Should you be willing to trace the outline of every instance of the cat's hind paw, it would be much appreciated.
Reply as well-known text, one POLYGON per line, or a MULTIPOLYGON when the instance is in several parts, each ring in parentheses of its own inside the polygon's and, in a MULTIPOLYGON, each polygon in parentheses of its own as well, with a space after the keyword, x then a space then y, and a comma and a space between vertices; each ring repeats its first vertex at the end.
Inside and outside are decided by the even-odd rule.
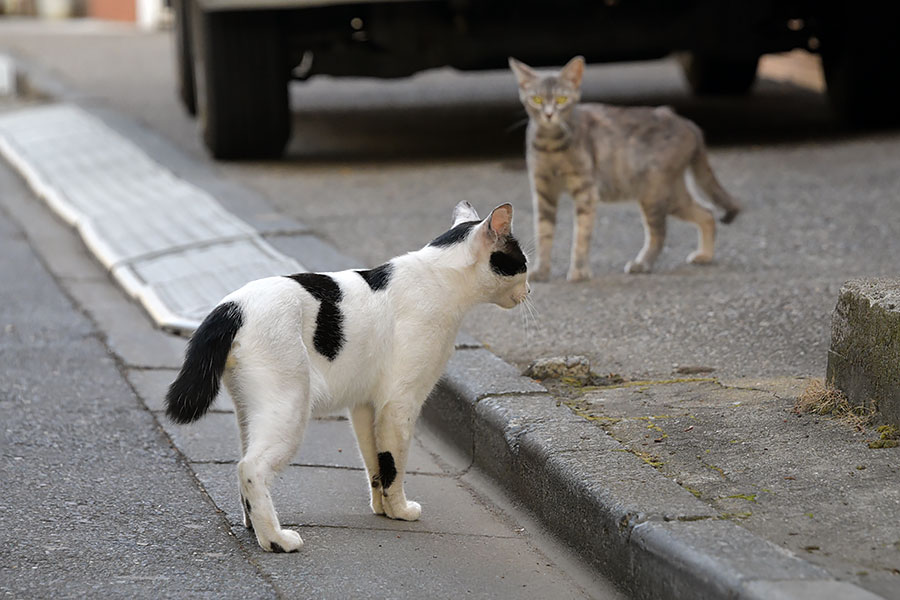
POLYGON ((407 501, 403 507, 392 507, 389 502, 385 501, 384 506, 386 515, 391 519, 409 521, 415 521, 419 519, 422 511, 421 506, 419 503, 411 501, 407 501))
POLYGON ((652 268, 650 264, 633 260, 627 263, 624 269, 625 273, 631 274, 635 274, 650 273, 652 268))
POLYGON ((295 531, 286 529, 282 529, 277 532, 272 540, 265 540, 258 536, 258 542, 261 548, 266 551, 276 553, 289 553, 298 551, 303 545, 303 541, 300 535, 295 531))
POLYGON ((688 263, 698 265, 705 265, 713 263, 713 258, 712 254, 707 254, 700 251, 695 251, 689 255, 686 259, 688 263))

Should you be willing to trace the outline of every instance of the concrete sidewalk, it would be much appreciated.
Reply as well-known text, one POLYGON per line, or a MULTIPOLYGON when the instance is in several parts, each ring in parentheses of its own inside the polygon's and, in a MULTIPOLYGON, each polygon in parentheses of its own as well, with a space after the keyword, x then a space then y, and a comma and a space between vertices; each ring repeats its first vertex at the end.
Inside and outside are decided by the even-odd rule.
MULTIPOLYGON (((425 416, 481 467, 506 485, 530 509, 600 571, 618 580, 636 597, 867 598, 873 593, 897 599, 900 531, 896 449, 870 450, 865 443, 873 431, 859 432, 827 419, 792 414, 793 402, 806 385, 804 378, 714 378, 702 367, 692 366, 669 378, 623 378, 594 375, 593 380, 545 379, 542 385, 520 375, 520 371, 472 341, 462 344, 448 369, 448 377, 428 403, 425 416)), ((174 153, 163 142, 113 110, 94 112, 154 156, 174 153)), ((173 430, 173 441, 200 465, 228 456, 226 448, 210 450, 209 456, 193 455, 192 440, 173 430)), ((221 467, 197 466, 197 473, 227 513, 230 498, 213 487, 221 467)), ((274 246, 307 264, 313 264, 289 241, 272 239, 274 246)), ((160 383, 149 377, 134 384, 145 387, 147 398, 159 397, 160 383)), ((204 169, 187 159, 182 171, 201 175, 204 169)), ((339 253, 331 252, 329 260, 340 263, 339 253)))

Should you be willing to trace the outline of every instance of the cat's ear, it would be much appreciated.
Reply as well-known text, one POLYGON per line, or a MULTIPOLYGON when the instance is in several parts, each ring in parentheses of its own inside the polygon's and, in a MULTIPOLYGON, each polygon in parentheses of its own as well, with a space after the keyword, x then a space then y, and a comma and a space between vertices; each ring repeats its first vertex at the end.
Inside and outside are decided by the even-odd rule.
POLYGON ((527 65, 519 61, 512 57, 509 57, 509 66, 516 76, 520 88, 525 88, 538 78, 537 72, 527 65))
POLYGON ((581 56, 576 56, 569 61, 561 70, 559 74, 560 78, 570 83, 576 88, 580 88, 582 80, 585 64, 584 58, 581 56))
POLYGON ((468 201, 460 201, 455 207, 453 213, 453 221, 452 226, 454 227, 462 222, 475 221, 480 220, 480 219, 476 211, 468 201))
POLYGON ((494 240, 511 235, 512 225, 513 209, 511 203, 505 203, 495 208, 490 215, 485 221, 487 225, 487 229, 494 240))

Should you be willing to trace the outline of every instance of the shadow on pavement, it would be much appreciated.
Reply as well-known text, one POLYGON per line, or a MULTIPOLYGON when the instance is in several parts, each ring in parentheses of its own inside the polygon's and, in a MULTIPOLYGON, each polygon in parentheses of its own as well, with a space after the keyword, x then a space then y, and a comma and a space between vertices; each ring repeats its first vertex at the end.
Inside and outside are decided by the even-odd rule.
MULTIPOLYGON (((524 111, 510 92, 510 98, 454 98, 453 82, 446 83, 448 100, 414 100, 398 107, 391 98, 369 104, 353 105, 346 100, 354 95, 354 84, 349 82, 331 88, 338 97, 336 105, 324 106, 319 101, 305 107, 294 102, 293 135, 285 158, 305 162, 370 161, 377 156, 379 161, 428 161, 436 159, 520 159, 523 155, 523 144, 526 119, 524 111)), ((763 80, 758 83, 750 95, 737 97, 695 97, 670 85, 662 85, 662 92, 637 93, 605 93, 594 86, 586 90, 584 101, 606 102, 631 105, 670 105, 679 113, 697 122, 705 132, 711 146, 767 145, 853 137, 853 132, 843 127, 833 118, 824 95, 789 84, 763 80)), ((368 84, 390 96, 392 82, 368 84)), ((373 93, 369 88, 366 99, 373 93)))

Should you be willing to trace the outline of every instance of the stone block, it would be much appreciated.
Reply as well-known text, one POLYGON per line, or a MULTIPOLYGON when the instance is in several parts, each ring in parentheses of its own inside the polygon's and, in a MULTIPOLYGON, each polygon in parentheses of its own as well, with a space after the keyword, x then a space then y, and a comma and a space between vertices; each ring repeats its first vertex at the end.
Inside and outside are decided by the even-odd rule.
POLYGON ((851 403, 875 408, 884 421, 900 426, 900 279, 856 279, 848 281, 842 288, 832 319, 832 336, 827 365, 827 380, 846 394, 851 403))

